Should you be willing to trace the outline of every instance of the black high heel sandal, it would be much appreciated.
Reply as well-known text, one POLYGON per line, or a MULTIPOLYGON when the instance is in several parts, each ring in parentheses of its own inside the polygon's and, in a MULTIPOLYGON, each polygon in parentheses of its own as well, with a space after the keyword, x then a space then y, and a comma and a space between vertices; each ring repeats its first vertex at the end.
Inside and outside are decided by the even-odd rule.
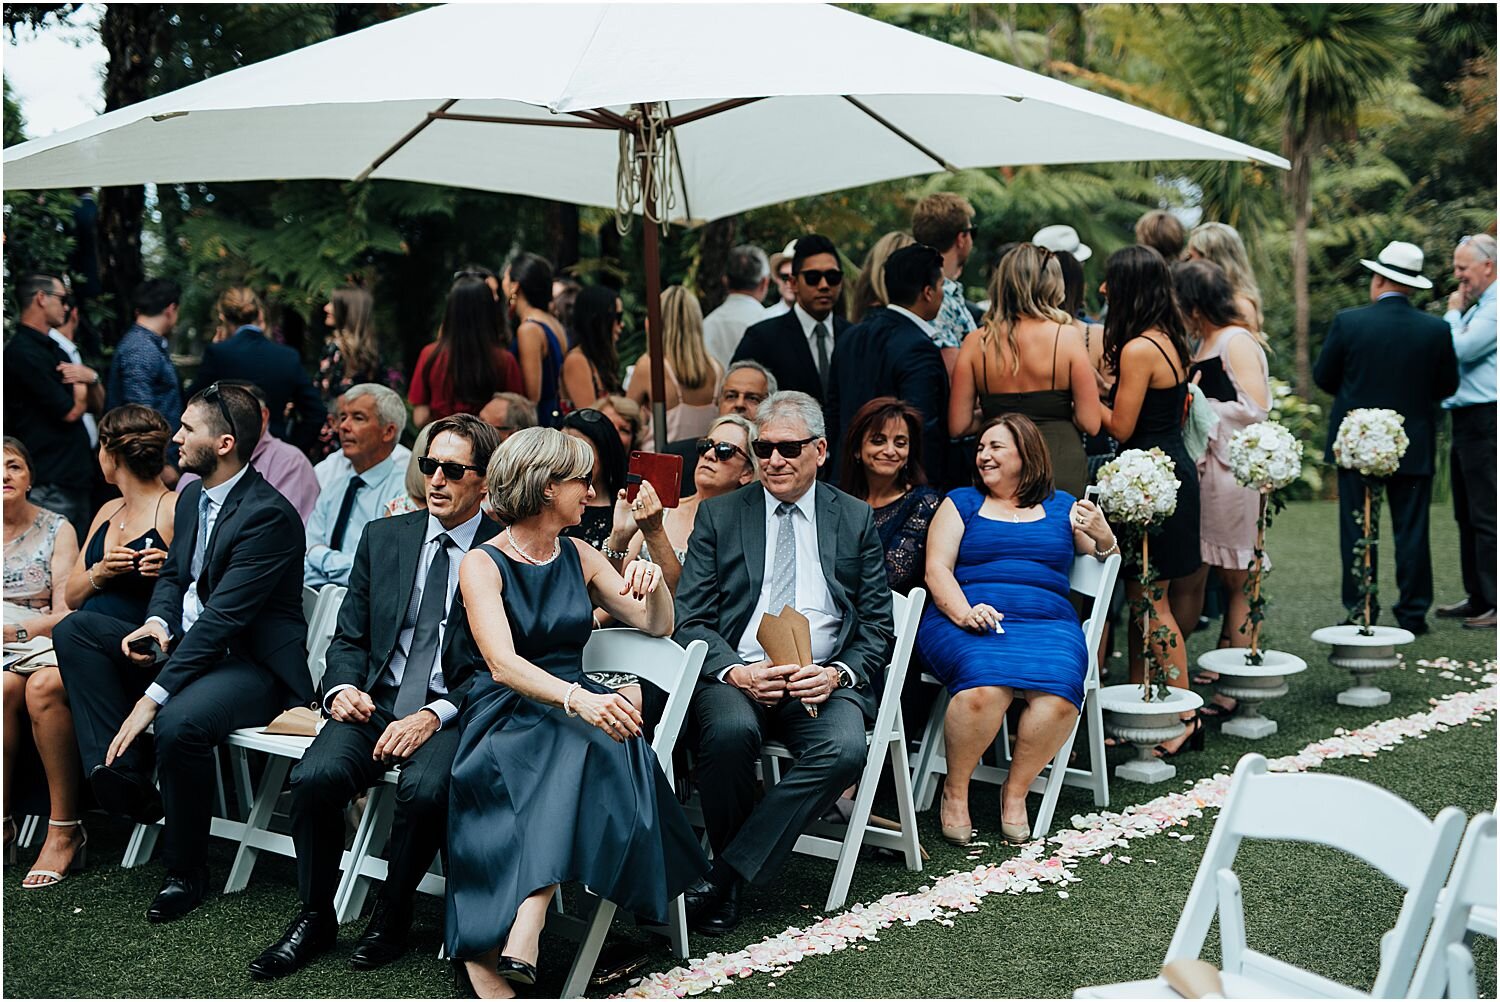
POLYGON ((1169 759, 1184 751, 1202 751, 1205 745, 1206 725, 1205 719, 1200 715, 1196 713, 1186 724, 1187 730, 1185 738, 1175 751, 1168 750, 1165 744, 1159 744, 1154 748, 1159 758, 1169 759))
POLYGON ((497 966, 497 972, 500 977, 513 983, 528 986, 532 986, 536 984, 538 974, 536 966, 513 957, 501 956, 497 966))

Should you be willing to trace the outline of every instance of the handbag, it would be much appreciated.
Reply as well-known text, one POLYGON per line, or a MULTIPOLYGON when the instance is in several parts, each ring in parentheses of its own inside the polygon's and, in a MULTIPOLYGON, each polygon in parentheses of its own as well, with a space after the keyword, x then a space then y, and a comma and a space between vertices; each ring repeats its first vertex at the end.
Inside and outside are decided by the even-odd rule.
POLYGON ((50 637, 35 637, 23 642, 4 643, 4 669, 25 676, 47 667, 57 667, 58 663, 55 650, 50 637))

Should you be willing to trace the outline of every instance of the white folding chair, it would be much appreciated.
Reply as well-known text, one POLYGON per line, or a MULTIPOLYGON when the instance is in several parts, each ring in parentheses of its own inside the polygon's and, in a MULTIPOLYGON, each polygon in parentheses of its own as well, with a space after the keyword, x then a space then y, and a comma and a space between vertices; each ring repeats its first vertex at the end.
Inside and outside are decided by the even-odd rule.
MULTIPOLYGON (((1030 787, 1030 792, 1042 794, 1042 800, 1032 827, 1035 839, 1048 834, 1063 784, 1092 790, 1095 806, 1108 806, 1109 798, 1102 712, 1096 695, 1100 686, 1098 669, 1099 651, 1121 562, 1117 553, 1102 562, 1090 555, 1079 555, 1073 562, 1069 579, 1070 590, 1093 599, 1089 616, 1081 626, 1086 639, 1087 661, 1083 708, 1066 741, 1030 787), (1087 725, 1089 739, 1090 769, 1068 766, 1080 720, 1087 725)), ((937 777, 947 773, 944 725, 950 695, 934 676, 924 673, 921 681, 941 685, 930 712, 918 752, 914 781, 917 808, 924 811, 932 806, 938 786, 937 777)), ((1008 774, 1011 757, 1009 720, 1003 721, 994 746, 998 765, 977 765, 972 778, 981 782, 1003 784, 1008 774)))
MULTIPOLYGON (((921 871, 922 864, 901 707, 901 694, 926 596, 925 590, 918 587, 905 596, 893 593, 895 640, 891 661, 886 671, 874 726, 867 733, 868 752, 855 795, 855 805, 846 827, 816 822, 812 831, 799 836, 794 851, 836 861, 833 881, 824 908, 831 912, 845 903, 861 846, 873 845, 902 852, 908 871, 921 871), (900 831, 870 825, 871 809, 887 759, 892 766, 900 831)), ((788 747, 778 742, 766 742, 762 748, 762 773, 767 789, 780 781, 780 762, 795 759, 788 747)))
POLYGON ((1470 932, 1496 938, 1497 874, 1497 839, 1495 814, 1483 813, 1472 819, 1466 831, 1451 875, 1439 901, 1436 915, 1407 997, 1472 999, 1478 997, 1473 957, 1465 942, 1470 932))
MULTIPOLYGON (((1463 813, 1448 806, 1431 821, 1410 804, 1383 788, 1349 777, 1308 774, 1269 775, 1264 757, 1251 753, 1240 760, 1164 961, 1199 958, 1211 924, 1217 915, 1225 993, 1228 998, 1299 997, 1403 997, 1410 986, 1429 921, 1462 833, 1463 813), (1337 849, 1366 862, 1406 890, 1397 920, 1382 942, 1380 965, 1370 995, 1247 947, 1240 881, 1232 868, 1242 839, 1311 843, 1337 849)), ((1178 998, 1161 977, 1149 980, 1079 989, 1074 998, 1178 998)))
MULTIPOLYGON (((290 836, 270 829, 275 810, 291 767, 300 760, 314 739, 306 736, 265 734, 257 727, 238 729, 226 741, 237 772, 237 788, 251 789, 247 752, 266 754, 266 762, 237 839, 239 844, 224 887, 224 893, 238 892, 246 887, 262 850, 294 859, 295 848, 290 836)), ((314 691, 318 689, 324 672, 326 651, 336 629, 338 614, 347 588, 331 584, 323 586, 308 620, 308 665, 314 691)), ((304 588, 304 609, 307 596, 304 588)))

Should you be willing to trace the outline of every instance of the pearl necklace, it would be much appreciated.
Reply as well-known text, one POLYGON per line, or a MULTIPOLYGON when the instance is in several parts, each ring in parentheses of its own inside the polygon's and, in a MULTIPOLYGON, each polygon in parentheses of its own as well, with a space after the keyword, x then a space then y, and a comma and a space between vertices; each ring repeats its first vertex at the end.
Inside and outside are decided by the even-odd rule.
POLYGON ((509 539, 512 546, 521 557, 530 564, 536 566, 542 566, 550 563, 560 555, 561 549, 560 538, 554 538, 554 548, 552 554, 545 559, 536 559, 526 552, 508 527, 504 533, 509 539))

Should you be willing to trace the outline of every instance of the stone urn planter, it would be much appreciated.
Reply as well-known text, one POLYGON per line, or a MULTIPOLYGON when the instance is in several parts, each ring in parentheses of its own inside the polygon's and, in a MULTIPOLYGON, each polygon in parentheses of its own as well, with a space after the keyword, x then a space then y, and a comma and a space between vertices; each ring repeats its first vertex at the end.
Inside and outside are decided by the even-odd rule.
POLYGON ((1304 671, 1307 666, 1303 660, 1287 652, 1263 649, 1260 653, 1262 664, 1247 664, 1250 653, 1249 648, 1223 648, 1206 652, 1197 660, 1200 669, 1217 673, 1220 679, 1215 683, 1216 692, 1239 703, 1239 711, 1222 725, 1222 733, 1251 740, 1261 739, 1277 732, 1278 722, 1261 715, 1261 703, 1286 695, 1289 690, 1286 676, 1304 671))
POLYGON ((1341 705, 1365 708, 1384 705, 1390 702, 1392 695, 1374 684, 1374 677, 1378 672, 1392 668, 1400 663, 1395 648, 1414 642, 1415 636, 1409 631, 1395 627, 1373 626, 1368 634, 1362 633, 1359 625, 1342 625, 1322 628, 1311 634, 1313 641, 1333 647, 1328 659, 1334 666, 1352 672, 1354 684, 1337 695, 1337 702, 1341 705))
POLYGON ((1203 706, 1202 698, 1188 689, 1171 688, 1166 699, 1144 700, 1144 687, 1136 682, 1103 687, 1098 690, 1099 705, 1104 712, 1106 730, 1113 736, 1137 747, 1137 757, 1118 766, 1113 773, 1117 778, 1147 784, 1160 783, 1176 776, 1176 766, 1152 755, 1156 745, 1180 736, 1186 729, 1180 715, 1203 706))

